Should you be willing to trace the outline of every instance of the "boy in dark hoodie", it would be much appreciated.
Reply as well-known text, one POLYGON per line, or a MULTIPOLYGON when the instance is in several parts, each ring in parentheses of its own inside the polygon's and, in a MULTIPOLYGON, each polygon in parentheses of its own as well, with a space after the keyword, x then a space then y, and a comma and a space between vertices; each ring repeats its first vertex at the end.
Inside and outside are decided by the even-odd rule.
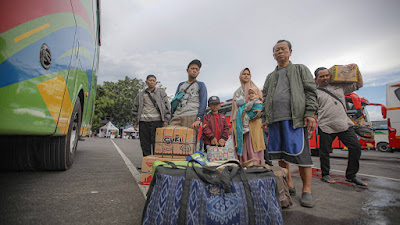
POLYGON ((212 111, 205 115, 202 122, 203 124, 203 131, 204 149, 207 150, 207 145, 217 146, 221 146, 221 147, 225 146, 225 143, 228 138, 229 134, 229 123, 225 120, 225 116, 219 113, 218 111, 221 105, 220 100, 217 96, 213 96, 208 99, 208 105, 212 111))

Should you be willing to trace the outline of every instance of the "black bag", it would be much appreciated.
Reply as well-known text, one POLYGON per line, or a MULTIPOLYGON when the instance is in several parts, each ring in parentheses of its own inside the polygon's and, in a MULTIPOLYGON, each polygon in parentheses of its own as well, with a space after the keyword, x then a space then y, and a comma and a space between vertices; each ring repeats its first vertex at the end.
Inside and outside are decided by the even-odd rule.
POLYGON ((142 224, 158 224, 156 225, 183 224, 283 224, 276 179, 272 171, 264 168, 243 169, 239 162, 233 161, 233 164, 223 165, 222 173, 218 171, 216 167, 196 167, 192 166, 184 167, 179 167, 169 161, 172 168, 165 167, 161 165, 157 167, 147 195, 147 199, 143 213, 142 224))
POLYGON ((187 91, 191 86, 191 85, 195 83, 197 81, 193 81, 195 82, 190 83, 188 87, 183 90, 178 92, 174 97, 171 102, 171 108, 174 112, 176 109, 179 105, 183 97, 186 93, 187 91))

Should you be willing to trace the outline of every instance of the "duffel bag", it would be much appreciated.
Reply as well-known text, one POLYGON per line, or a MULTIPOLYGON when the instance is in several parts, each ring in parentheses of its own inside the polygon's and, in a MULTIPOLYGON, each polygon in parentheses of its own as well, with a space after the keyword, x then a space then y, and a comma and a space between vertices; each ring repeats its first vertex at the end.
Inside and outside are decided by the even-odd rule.
POLYGON ((267 169, 271 169, 274 173, 276 177, 277 181, 277 188, 279 193, 279 197, 280 203, 282 208, 286 208, 292 206, 293 204, 290 194, 288 185, 287 180, 287 178, 288 170, 279 166, 270 166, 265 164, 259 165, 253 165, 254 162, 261 162, 261 160, 257 159, 251 159, 241 164, 245 168, 257 168, 262 167, 267 169))
POLYGON ((206 167, 208 166, 197 167, 193 166, 194 162, 190 162, 192 166, 188 166, 183 169, 169 162, 170 168, 161 165, 156 168, 155 173, 147 194, 147 200, 143 211, 142 224, 148 225, 193 224, 213 224, 217 225, 222 224, 228 225, 233 224, 251 225, 255 224, 259 225, 264 224, 283 224, 281 209, 277 187, 276 178, 272 171, 265 168, 257 168, 245 169, 237 162, 233 161, 229 166, 223 165, 223 169, 220 173, 216 167, 206 167))

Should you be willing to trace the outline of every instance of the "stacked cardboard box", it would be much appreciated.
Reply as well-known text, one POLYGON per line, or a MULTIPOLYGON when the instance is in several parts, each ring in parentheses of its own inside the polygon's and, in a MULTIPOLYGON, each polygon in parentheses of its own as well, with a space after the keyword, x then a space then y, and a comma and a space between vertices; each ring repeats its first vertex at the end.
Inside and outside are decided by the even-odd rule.
POLYGON ((195 152, 196 144, 196 131, 190 128, 177 126, 169 126, 167 127, 157 128, 156 131, 155 150, 155 154, 151 156, 144 157, 142 163, 141 184, 146 185, 150 184, 152 177, 152 166, 155 160, 164 161, 186 161, 187 156, 191 155, 195 152))
POLYGON ((155 160, 156 161, 183 161, 187 160, 182 158, 181 159, 173 158, 175 159, 169 158, 160 158, 153 155, 151 155, 149 156, 143 157, 142 164, 141 183, 143 185, 149 185, 152 179, 152 166, 155 160))
POLYGON ((185 127, 173 126, 167 126, 169 127, 156 128, 156 134, 155 155, 158 155, 159 157, 176 158, 185 158, 190 155, 194 153, 196 148, 196 131, 193 129, 185 127))
POLYGON ((349 65, 338 65, 332 66, 329 70, 332 76, 331 78, 331 82, 334 83, 348 83, 357 82, 358 80, 358 76, 361 76, 358 66, 355 64, 351 64, 349 65))

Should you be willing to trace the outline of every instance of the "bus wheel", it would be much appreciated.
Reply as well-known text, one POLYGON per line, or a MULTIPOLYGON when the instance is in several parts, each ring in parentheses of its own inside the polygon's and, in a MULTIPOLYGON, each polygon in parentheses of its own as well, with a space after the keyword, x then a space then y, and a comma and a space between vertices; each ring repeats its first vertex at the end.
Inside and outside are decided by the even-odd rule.
POLYGON ((390 150, 388 143, 384 142, 379 142, 377 145, 377 150, 384 152, 389 152, 390 150))
POLYGON ((80 99, 78 98, 76 101, 71 117, 69 125, 68 132, 66 136, 56 136, 50 137, 43 141, 44 146, 42 148, 43 151, 40 157, 42 162, 42 169, 49 170, 68 170, 73 163, 74 157, 77 147, 79 137, 81 122, 82 115, 80 99))

